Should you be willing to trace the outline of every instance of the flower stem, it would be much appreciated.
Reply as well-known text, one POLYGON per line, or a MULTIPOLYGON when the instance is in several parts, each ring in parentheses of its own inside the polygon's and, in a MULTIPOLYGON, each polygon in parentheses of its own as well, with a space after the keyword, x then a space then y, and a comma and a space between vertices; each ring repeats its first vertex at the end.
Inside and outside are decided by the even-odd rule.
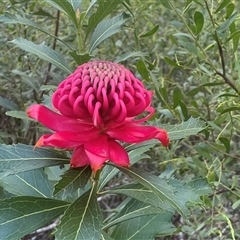
POLYGON ((96 194, 97 194, 98 186, 99 181, 102 169, 100 169, 96 171, 96 174, 95 172, 92 179, 93 193, 96 194))

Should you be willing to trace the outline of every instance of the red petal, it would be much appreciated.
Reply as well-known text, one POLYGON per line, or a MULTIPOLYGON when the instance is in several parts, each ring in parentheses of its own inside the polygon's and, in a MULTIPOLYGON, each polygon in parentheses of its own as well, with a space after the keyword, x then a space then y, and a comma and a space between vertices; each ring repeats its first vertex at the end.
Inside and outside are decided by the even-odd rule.
POLYGON ((109 142, 109 160, 113 162, 117 165, 122 166, 128 166, 130 164, 129 157, 126 151, 120 144, 115 141, 110 139, 109 142))
POLYGON ((95 172, 102 167, 103 163, 109 159, 109 150, 108 137, 105 135, 100 135, 94 139, 89 141, 84 144, 84 146, 86 153, 89 158, 91 167, 94 172, 95 172))
POLYGON ((93 170, 95 174, 96 172, 96 171, 100 169, 104 163, 104 162, 108 160, 108 158, 104 157, 102 157, 93 153, 89 152, 86 149, 85 151, 87 156, 88 156, 92 170, 93 170))
POLYGON ((70 166, 73 168, 82 167, 90 164, 90 162, 89 158, 86 153, 83 145, 78 147, 74 150, 70 163, 70 166))
POLYGON ((100 135, 96 137, 96 138, 89 141, 84 144, 85 150, 99 156, 107 158, 109 157, 109 153, 108 138, 106 135, 100 135))
POLYGON ((72 141, 68 140, 66 140, 65 136, 66 136, 64 132, 59 132, 61 133, 46 134, 41 137, 37 142, 35 145, 35 147, 47 146, 52 147, 64 148, 70 149, 74 148, 83 144, 84 143, 72 141))
POLYGON ((34 104, 27 109, 27 114, 29 117, 37 120, 44 125, 50 129, 54 130, 55 131, 67 131, 78 132, 88 130, 92 128, 94 126, 90 123, 84 122, 78 119, 70 118, 59 114, 42 105, 38 104, 34 104))
POLYGON ((129 143, 137 143, 152 139, 157 139, 161 141, 164 146, 168 146, 169 140, 167 132, 163 129, 158 128, 153 126, 146 126, 134 123, 129 123, 129 122, 116 128, 109 129, 106 133, 111 137, 118 140, 129 143))

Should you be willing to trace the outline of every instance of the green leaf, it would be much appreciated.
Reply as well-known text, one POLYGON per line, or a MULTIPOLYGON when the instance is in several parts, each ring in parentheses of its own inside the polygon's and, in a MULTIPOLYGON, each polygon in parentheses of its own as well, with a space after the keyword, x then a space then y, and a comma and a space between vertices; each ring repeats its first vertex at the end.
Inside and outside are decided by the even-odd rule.
POLYGON ((217 33, 218 32, 222 32, 226 30, 228 28, 229 28, 230 25, 235 21, 238 16, 238 12, 233 13, 225 22, 224 22, 216 28, 217 33))
POLYGON ((62 197, 62 199, 66 199, 69 196, 74 195, 77 189, 82 188, 86 185, 89 180, 90 176, 91 176, 92 172, 91 168, 89 166, 85 166, 85 167, 73 169, 71 169, 67 171, 61 176, 61 180, 54 186, 55 188, 53 195, 55 196, 57 195, 62 197))
POLYGON ((29 117, 27 116, 25 111, 8 111, 7 110, 6 115, 16 118, 25 120, 29 120, 29 117))
POLYGON ((188 92, 187 93, 186 95, 191 97, 202 91, 203 88, 209 86, 217 86, 225 84, 222 82, 216 82, 214 83, 206 83, 202 84, 195 88, 194 88, 188 92))
POLYGON ((72 6, 72 7, 76 13, 76 10, 80 9, 81 3, 82 5, 82 0, 68 0, 68 1, 72 6))
MULTIPOLYGON (((129 150, 127 149, 131 164, 132 165, 137 162, 143 159, 149 158, 149 156, 145 154, 143 154, 149 150, 149 149, 155 145, 155 143, 147 143, 147 145, 136 144, 129 146, 131 147, 131 151, 129 148, 129 150)), ((106 165, 103 169, 102 174, 101 172, 101 177, 99 181, 99 190, 100 190, 114 177, 119 173, 119 170, 115 167, 110 165, 106 165)))
POLYGON ((182 101, 180 101, 179 104, 181 111, 181 112, 183 116, 183 120, 185 120, 189 119, 188 109, 187 108, 186 104, 182 101))
POLYGON ((103 41, 114 34, 120 31, 125 22, 130 19, 131 16, 128 14, 124 13, 120 15, 118 15, 110 19, 102 20, 97 26, 94 32, 90 41, 89 50, 90 53, 103 41))
POLYGON ((20 48, 30 53, 37 55, 38 57, 51 63, 57 67, 61 69, 67 73, 71 73, 71 69, 70 68, 65 61, 65 59, 56 51, 47 46, 43 43, 39 44, 39 45, 25 39, 21 38, 18 38, 11 41, 11 42, 16 45, 20 48))
POLYGON ((115 240, 109 236, 106 232, 102 231, 102 233, 101 238, 102 236, 101 240, 115 240))
POLYGON ((175 109, 179 104, 182 98, 182 92, 180 88, 179 87, 175 87, 173 90, 173 109, 175 109))
POLYGON ((89 61, 92 57, 92 56, 87 53, 85 54, 78 54, 76 51, 72 51, 68 53, 73 57, 73 58, 78 65, 80 65, 89 61))
POLYGON ((1 106, 7 109, 12 110, 18 110, 18 106, 16 104, 9 100, 0 96, 0 106, 1 106))
POLYGON ((230 140, 229 139, 224 137, 220 137, 219 139, 224 145, 226 149, 226 152, 229 153, 230 151, 230 140))
POLYGON ((108 221, 108 223, 102 228, 104 229, 108 229, 108 228, 127 220, 133 219, 141 216, 153 214, 163 213, 166 211, 160 210, 160 209, 136 200, 134 199, 129 200, 126 205, 125 204, 121 211, 108 221))
MULTIPOLYGON (((33 29, 37 29, 50 36, 57 39, 59 41, 67 47, 71 49, 69 45, 65 44, 67 43, 63 41, 62 40, 53 34, 51 34, 51 32, 45 28, 41 27, 43 26, 27 18, 25 18, 17 14, 13 15, 14 14, 8 13, 6 12, 4 15, 0 16, 0 22, 3 22, 9 24, 23 24, 35 28, 33 29)), ((39 13, 40 15, 40 13, 41 8, 40 8, 39 13)), ((41 12, 42 13, 44 13, 45 12, 41 12)), ((38 14, 36 13, 35 13, 33 14, 38 14)), ((46 12, 45 16, 47 14, 46 12)), ((52 15, 49 16, 52 17, 52 15)))
POLYGON ((187 120, 187 121, 181 123, 181 124, 171 125, 167 125, 165 124, 160 126, 165 129, 166 129, 169 135, 171 141, 172 140, 178 140, 192 135, 196 135, 199 132, 203 130, 206 126, 205 122, 197 118, 193 118, 192 117, 187 120))
POLYGON ((181 66, 170 58, 166 56, 165 55, 164 60, 165 62, 174 67, 179 67, 177 68, 181 67, 181 66))
POLYGON ((216 14, 217 13, 220 11, 226 6, 230 3, 230 0, 223 0, 217 8, 214 13, 216 14))
POLYGON ((116 58, 115 62, 119 63, 120 62, 125 61, 130 58, 135 57, 133 58, 143 57, 147 55, 148 54, 139 51, 135 51, 133 52, 129 52, 122 55, 116 58))
POLYGON ((93 192, 93 186, 89 191, 84 194, 68 207, 63 216, 60 223, 57 227, 55 234, 56 240, 69 239, 101 239, 101 235, 102 221, 103 220, 101 212, 98 205, 96 196, 93 192))
POLYGON ((171 10, 172 10, 172 7, 170 3, 168 2, 170 1, 163 0, 159 0, 159 4, 160 3, 165 7, 171 10))
POLYGON ((37 92, 39 91, 39 89, 36 85, 36 76, 29 76, 29 74, 26 74, 26 73, 16 69, 15 69, 11 71, 13 72, 12 73, 15 75, 20 76, 22 81, 28 85, 37 92))
POLYGON ((228 7, 227 5, 226 14, 226 18, 229 18, 232 14, 235 9, 235 4, 233 3, 229 3, 228 7))
POLYGON ((177 189, 176 189, 170 185, 164 180, 158 177, 149 174, 140 170, 139 169, 135 170, 131 168, 128 169, 117 166, 119 169, 132 178, 144 186, 149 190, 150 190, 150 194, 153 194, 157 196, 158 201, 160 204, 165 203, 167 208, 168 204, 169 205, 174 209, 180 213, 181 215, 186 217, 189 212, 189 211, 185 204, 179 204, 180 200, 176 197, 176 193, 177 189))
POLYGON ((66 0, 44 0, 55 8, 66 14, 68 16, 68 20, 69 18, 77 29, 77 23, 76 14, 74 10, 72 5, 71 5, 70 1, 66 0))
MULTIPOLYGON (((159 200, 159 196, 156 194, 151 190, 143 185, 139 183, 131 183, 125 185, 101 192, 101 194, 119 194, 127 196, 135 199, 153 207, 158 208, 158 209, 157 213, 166 211, 174 213, 176 209, 165 199, 163 199, 159 200)), ((171 187, 173 186, 168 185, 166 181, 159 178, 158 180, 162 181, 164 187, 168 186, 171 191, 172 189, 172 195, 174 192, 174 188, 171 187)))
POLYGON ((107 16, 113 12, 116 8, 123 0, 115 0, 107 1, 109 0, 103 1, 104 0, 99 0, 97 1, 99 5, 96 12, 91 15, 89 19, 88 24, 86 31, 86 38, 101 21, 107 16))
POLYGON ((0 179, 0 185, 8 192, 14 195, 21 196, 30 196, 50 198, 52 197, 53 188, 52 184, 48 181, 47 175, 44 173, 43 169, 39 169, 35 170, 27 171, 14 175, 11 175, 0 179))
POLYGON ((137 63, 136 66, 139 73, 142 77, 144 79, 148 81, 150 81, 149 72, 149 70, 148 70, 144 61, 140 59, 137 63))
POLYGON ((48 84, 49 85, 41 85, 40 90, 43 91, 56 91, 57 90, 57 86, 48 84))
POLYGON ((196 28, 196 35, 197 35, 202 31, 204 24, 204 18, 202 13, 198 11, 195 11, 194 16, 194 21, 196 28))
POLYGON ((140 35, 139 37, 147 37, 153 35, 159 28, 159 24, 158 24, 154 26, 151 30, 144 34, 145 33, 141 34, 140 35))
POLYGON ((68 206, 70 204, 65 202, 51 199, 34 197, 28 197, 20 196, 18 197, 13 197, 9 199, 5 199, 0 201, 0 239, 3 240, 15 239, 19 239, 25 235, 28 234, 50 222, 60 216, 68 206))
POLYGON ((227 39, 224 43, 226 43, 230 41, 232 39, 236 37, 239 37, 240 33, 240 30, 237 30, 233 32, 227 39))
POLYGON ((236 106, 231 107, 227 108, 220 113, 220 115, 230 112, 235 111, 239 111, 240 109, 240 107, 236 106))
POLYGON ((34 12, 33 11, 33 15, 42 16, 53 18, 55 17, 50 13, 46 11, 40 7, 39 6, 38 11, 34 12))
POLYGON ((44 167, 57 165, 69 163, 69 159, 59 153, 55 151, 44 149, 36 148, 38 149, 33 150, 33 146, 26 145, 22 144, 16 144, 10 145, 0 144, 0 178, 26 171, 40 168, 44 167))
POLYGON ((180 40, 178 41, 181 46, 191 53, 197 56, 199 55, 199 53, 198 49, 195 44, 192 43, 187 41, 180 40))
POLYGON ((111 236, 114 239, 142 240, 151 239, 155 239, 156 235, 160 236, 164 236, 173 234, 176 229, 174 225, 173 225, 171 221, 172 215, 171 213, 161 213, 163 214, 158 214, 142 216, 138 217, 133 220, 128 220, 116 225, 111 236))

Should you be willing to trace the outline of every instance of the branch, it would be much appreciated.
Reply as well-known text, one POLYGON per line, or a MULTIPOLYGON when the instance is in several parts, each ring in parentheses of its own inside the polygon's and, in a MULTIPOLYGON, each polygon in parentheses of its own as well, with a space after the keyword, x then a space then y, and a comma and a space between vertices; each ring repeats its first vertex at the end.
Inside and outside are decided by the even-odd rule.
MULTIPOLYGON (((57 39, 58 35, 59 28, 60 12, 61 11, 57 10, 57 15, 56 20, 55 31, 54 35, 55 37, 53 43, 52 49, 55 50, 56 48, 57 39)), ((46 85, 49 79, 49 74, 51 70, 52 64, 53 63, 49 63, 48 66, 48 68, 46 76, 44 82, 43 80, 43 85, 46 85)), ((43 91, 44 92, 43 90, 40 97, 44 96, 43 95, 43 91)))

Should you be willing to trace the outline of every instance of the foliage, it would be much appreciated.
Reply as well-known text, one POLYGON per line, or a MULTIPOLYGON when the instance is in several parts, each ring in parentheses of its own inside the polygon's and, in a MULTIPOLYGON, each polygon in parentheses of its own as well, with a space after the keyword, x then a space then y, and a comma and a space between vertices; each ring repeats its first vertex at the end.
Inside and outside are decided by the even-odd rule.
POLYGON ((236 1, 222 0, 212 1, 184 0, 176 1, 150 0, 144 1, 116 0, 70 1, 66 0, 16 1, 3 0, 0 4, 0 43, 3 50, 0 59, 0 119, 2 127, 0 134, 0 224, 0 239, 18 239, 58 218, 62 218, 54 232, 56 239, 172 239, 175 235, 184 234, 187 239, 240 239, 239 213, 240 195, 239 180, 239 104, 240 86, 239 41, 240 37, 239 24, 239 10, 240 4, 236 1), (32 149, 37 139, 46 130, 27 118, 24 112, 27 106, 35 102, 50 105, 52 90, 77 66, 92 59, 104 59, 119 62, 127 66, 155 93, 154 104, 157 111, 150 123, 166 128, 171 138, 171 146, 166 150, 154 141, 126 146, 133 166, 128 169, 106 164, 102 171, 93 176, 89 167, 69 170, 69 153, 44 149, 32 149), (115 196, 124 196, 121 201, 115 196), (113 198, 114 204, 108 200, 113 198))

